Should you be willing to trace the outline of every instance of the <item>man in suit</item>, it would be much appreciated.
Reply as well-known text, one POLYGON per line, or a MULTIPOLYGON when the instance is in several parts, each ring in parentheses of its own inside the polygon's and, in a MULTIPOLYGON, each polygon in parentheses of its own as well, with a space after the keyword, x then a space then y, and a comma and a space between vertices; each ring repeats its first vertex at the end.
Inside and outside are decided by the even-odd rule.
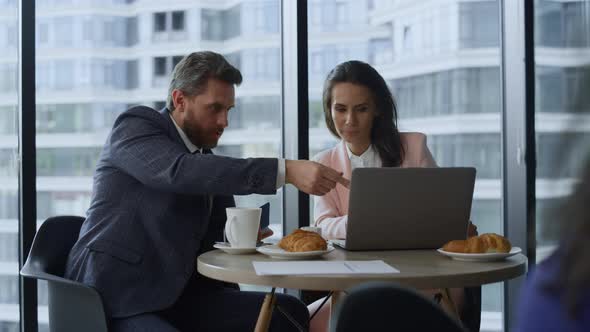
MULTIPOLYGON (((348 185, 347 180, 330 168, 311 161, 287 160, 272 158, 238 159, 213 155, 210 149, 215 147, 228 123, 228 113, 235 103, 234 85, 241 84, 241 73, 220 55, 212 52, 195 52, 182 59, 174 70, 168 93, 167 107, 160 111, 140 106, 129 109, 118 117, 99 158, 95 174, 92 201, 78 239, 69 256, 66 266, 66 277, 95 287, 102 297, 113 331, 253 331, 264 293, 241 292, 234 286, 206 278, 196 273, 196 257, 201 253, 212 249, 213 242, 221 240, 226 218, 225 208, 234 206, 233 194, 272 194, 287 182, 305 192, 317 195, 326 194, 338 184, 348 185)), ((304 304, 292 297, 280 294, 276 302, 306 329, 308 323, 308 313, 304 304)), ((284 315, 276 313, 271 322, 271 331, 292 331, 296 328, 284 315)))

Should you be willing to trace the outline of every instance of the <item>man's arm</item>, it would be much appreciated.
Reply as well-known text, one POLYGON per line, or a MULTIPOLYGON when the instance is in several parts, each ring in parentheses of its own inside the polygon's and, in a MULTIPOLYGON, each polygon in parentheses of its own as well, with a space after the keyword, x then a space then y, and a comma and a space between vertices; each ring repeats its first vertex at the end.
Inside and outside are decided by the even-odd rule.
MULTIPOLYGON (((193 194, 242 195, 255 193, 262 194, 275 194, 276 190, 279 163, 276 158, 258 158, 242 159, 218 156, 210 154, 188 154, 183 146, 169 137, 160 114, 145 108, 136 108, 123 113, 116 121, 105 147, 108 161, 147 186, 171 192, 193 194)), ((323 195, 331 190, 339 183, 348 187, 349 181, 336 171, 313 161, 301 160, 285 160, 285 182, 292 184, 300 190, 309 194, 323 195)))
POLYGON ((194 155, 186 152, 183 146, 174 141, 167 135, 166 130, 158 121, 161 115, 156 112, 143 111, 125 112, 117 120, 107 142, 109 161, 116 167, 129 174, 147 186, 171 192, 197 194, 210 194, 225 195, 258 193, 263 194, 274 194, 276 190, 277 166, 277 159, 263 158, 241 159, 218 156, 210 154, 198 154, 194 155))

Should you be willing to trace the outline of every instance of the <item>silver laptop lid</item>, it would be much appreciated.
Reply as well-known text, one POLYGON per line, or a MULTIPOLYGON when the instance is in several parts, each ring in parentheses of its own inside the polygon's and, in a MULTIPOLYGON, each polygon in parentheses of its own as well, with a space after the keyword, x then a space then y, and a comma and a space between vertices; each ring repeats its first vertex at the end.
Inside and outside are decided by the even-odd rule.
POLYGON ((476 170, 472 168, 357 168, 352 173, 347 230, 346 249, 351 250, 431 249, 438 248, 449 240, 465 238, 471 209, 476 170))

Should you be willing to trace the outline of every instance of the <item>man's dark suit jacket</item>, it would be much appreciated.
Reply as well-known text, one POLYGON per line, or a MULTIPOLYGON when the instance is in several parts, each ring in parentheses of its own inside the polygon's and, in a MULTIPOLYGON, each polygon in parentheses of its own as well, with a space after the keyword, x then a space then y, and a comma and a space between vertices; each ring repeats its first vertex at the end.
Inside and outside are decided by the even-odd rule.
POLYGON ((190 154, 165 108, 160 112, 141 106, 129 109, 118 117, 101 153, 94 177, 92 201, 78 239, 69 256, 66 266, 66 277, 97 288, 102 297, 109 317, 126 317, 140 313, 158 311, 171 306, 180 295, 195 269, 197 254, 211 249, 214 241, 221 239, 225 220, 225 207, 234 206, 233 195, 252 194, 272 194, 276 193, 277 159, 240 159, 216 156, 207 151, 203 154, 190 154))

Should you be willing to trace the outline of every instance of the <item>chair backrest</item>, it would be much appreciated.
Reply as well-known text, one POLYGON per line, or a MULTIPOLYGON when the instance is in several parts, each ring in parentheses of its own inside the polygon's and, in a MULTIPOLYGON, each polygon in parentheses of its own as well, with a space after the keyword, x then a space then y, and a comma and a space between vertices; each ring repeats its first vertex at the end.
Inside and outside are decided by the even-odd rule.
POLYGON ((47 219, 41 226, 37 232, 32 245, 30 253, 23 270, 31 269, 33 271, 42 272, 56 276, 62 277, 63 275, 67 257, 72 247, 78 238, 80 229, 84 219, 83 217, 73 216, 58 216, 47 219))
POLYGON ((367 283, 352 289, 336 309, 336 315, 332 316, 331 332, 366 331, 423 331, 466 332, 459 323, 445 313, 437 304, 414 291, 389 283, 367 283))
POLYGON ((48 299, 49 323, 50 331, 74 331, 107 332, 107 322, 101 298, 97 291, 93 288, 83 284, 63 278, 66 261, 70 250, 77 240, 84 218, 75 216, 59 216, 47 219, 38 230, 34 239, 28 258, 20 272, 22 276, 39 280, 46 280, 48 289, 48 299))

